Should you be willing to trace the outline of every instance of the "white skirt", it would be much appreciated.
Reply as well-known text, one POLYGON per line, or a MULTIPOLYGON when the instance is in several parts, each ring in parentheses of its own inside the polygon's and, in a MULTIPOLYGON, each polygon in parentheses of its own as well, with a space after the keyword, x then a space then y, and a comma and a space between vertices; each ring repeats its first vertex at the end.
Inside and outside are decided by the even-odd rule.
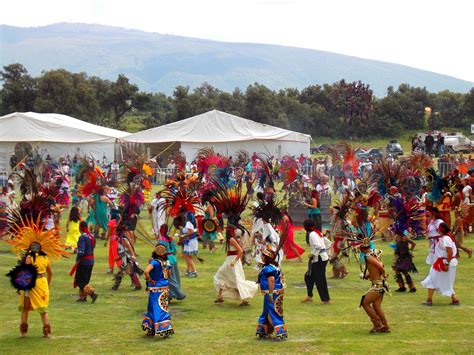
POLYGON ((440 272, 435 270, 431 267, 429 274, 420 284, 425 288, 430 289, 434 289, 443 296, 451 297, 455 293, 454 288, 454 284, 456 273, 456 265, 450 265, 447 272, 440 272))
POLYGON ((187 255, 197 255, 198 253, 198 242, 197 238, 194 238, 190 240, 185 244, 183 246, 183 253, 187 255))
POLYGON ((241 260, 238 260, 232 268, 230 264, 237 257, 236 256, 227 256, 223 265, 222 265, 214 276, 214 285, 217 292, 222 289, 223 291, 222 296, 228 298, 242 300, 247 300, 253 297, 257 291, 258 287, 256 282, 246 280, 241 260))

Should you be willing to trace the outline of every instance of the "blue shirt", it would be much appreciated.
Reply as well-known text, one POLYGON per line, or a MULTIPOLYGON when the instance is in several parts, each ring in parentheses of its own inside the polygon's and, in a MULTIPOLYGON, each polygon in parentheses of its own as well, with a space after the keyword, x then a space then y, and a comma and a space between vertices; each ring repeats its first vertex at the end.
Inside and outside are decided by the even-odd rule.
POLYGON ((273 276, 275 280, 274 283, 274 290, 279 290, 283 288, 283 285, 281 279, 281 274, 280 270, 273 265, 269 264, 271 265, 265 265, 262 269, 259 274, 258 281, 259 282, 261 291, 269 291, 269 287, 268 280, 269 277, 273 276))
POLYGON ((77 248, 77 254, 76 261, 81 265, 94 265, 94 250, 96 242, 94 237, 90 234, 82 233, 78 239, 77 248))
POLYGON ((168 280, 165 276, 164 271, 163 273, 164 268, 168 268, 165 261, 158 260, 154 259, 152 259, 149 264, 153 266, 153 268, 151 272, 150 273, 150 278, 156 283, 153 285, 147 282, 147 286, 150 287, 161 287, 168 286, 168 280))

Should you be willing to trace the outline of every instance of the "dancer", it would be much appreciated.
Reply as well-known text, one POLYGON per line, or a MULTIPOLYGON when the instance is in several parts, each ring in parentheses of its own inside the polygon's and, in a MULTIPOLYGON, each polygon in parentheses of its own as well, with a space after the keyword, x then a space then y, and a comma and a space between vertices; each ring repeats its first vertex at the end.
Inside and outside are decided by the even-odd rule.
POLYGON ((66 226, 66 230, 67 234, 65 243, 68 249, 72 250, 75 254, 77 251, 77 244, 79 237, 81 233, 79 230, 79 225, 81 221, 80 213, 78 207, 73 206, 70 211, 69 217, 66 226))
POLYGON ((135 250, 131 241, 131 234, 128 230, 127 225, 119 224, 116 231, 118 238, 118 249, 117 249, 120 265, 119 271, 115 276, 112 290, 116 291, 120 286, 124 274, 128 274, 131 278, 133 290, 137 291, 142 289, 138 276, 144 273, 140 268, 137 260, 135 250))
POLYGON ((293 222, 291 218, 288 213, 286 205, 282 210, 282 223, 279 224, 280 234, 282 231, 283 225, 288 224, 288 233, 287 237, 283 246, 283 250, 287 260, 297 258, 299 262, 303 261, 301 255, 306 251, 298 245, 294 240, 294 233, 293 222))
POLYGON ((121 263, 118 252, 118 237, 116 232, 117 226, 117 219, 112 217, 111 213, 111 218, 108 223, 108 229, 106 237, 104 244, 104 247, 107 247, 109 240, 110 242, 108 252, 108 265, 107 274, 113 274, 115 264, 119 269, 121 263))
POLYGON ((160 237, 161 226, 166 223, 166 214, 163 208, 165 201, 160 192, 157 192, 154 199, 150 203, 151 212, 152 228, 154 233, 157 238, 160 237))
POLYGON ((449 226, 443 222, 439 227, 440 237, 435 246, 435 256, 436 258, 430 269, 429 274, 421 283, 423 287, 428 289, 427 301, 422 304, 428 306, 433 306, 432 298, 435 290, 443 296, 451 297, 451 305, 459 306, 460 304, 454 290, 454 284, 458 262, 457 257, 458 250, 457 250, 455 242, 451 236, 449 236, 449 226))
POLYGON ((194 226, 187 218, 185 214, 181 214, 179 217, 175 218, 173 223, 175 227, 179 232, 178 236, 180 240, 178 244, 182 245, 182 251, 185 259, 186 265, 186 270, 185 277, 197 277, 196 266, 194 260, 194 256, 197 256, 198 252, 198 243, 196 234, 196 230, 194 226))
POLYGON ((407 232, 402 235, 398 234, 396 235, 395 256, 395 261, 393 267, 395 274, 395 279, 399 287, 395 292, 405 292, 406 290, 405 284, 403 278, 404 275, 407 284, 411 293, 412 293, 417 291, 412 279, 409 273, 413 272, 417 273, 418 272, 414 263, 413 262, 413 257, 411 252, 415 249, 416 244, 409 236, 407 232))
POLYGON ((170 301, 173 297, 178 300, 182 300, 186 297, 185 293, 181 289, 180 280, 180 276, 176 254, 177 254, 177 248, 173 238, 168 235, 168 226, 165 224, 161 225, 161 226, 159 243, 163 244, 167 249, 167 258, 170 265, 170 271, 168 279, 168 283, 170 296, 170 301))
POLYGON ((241 260, 243 255, 243 250, 235 236, 235 226, 231 225, 227 225, 226 234, 226 248, 227 258, 214 276, 214 286, 218 294, 215 303, 220 303, 224 302, 224 297, 240 300, 241 302, 240 306, 249 306, 249 301, 255 294, 257 290, 257 285, 255 282, 246 280, 241 260))
POLYGON ((147 284, 147 290, 149 293, 147 312, 142 322, 142 329, 147 332, 146 336, 157 336, 166 338, 174 334, 168 309, 168 298, 169 294, 168 283, 169 266, 166 255, 167 251, 165 246, 161 244, 157 244, 152 255, 152 259, 145 269, 144 273, 147 284))
POLYGON ((86 221, 81 221, 79 227, 81 234, 78 241, 78 248, 77 252, 76 263, 70 274, 75 274, 74 287, 78 286, 80 291, 77 301, 80 302, 87 302, 87 296, 90 296, 93 304, 98 299, 98 295, 90 283, 90 281, 94 264, 94 250, 96 243, 94 236, 89 232, 86 221))
POLYGON ((98 191, 89 198, 89 205, 90 209, 88 218, 87 218, 86 222, 94 226, 93 232, 95 238, 99 238, 99 230, 102 229, 103 231, 102 235, 102 239, 105 239, 105 235, 108 229, 107 225, 108 221, 107 212, 107 205, 112 206, 114 205, 110 200, 105 193, 105 189, 101 187, 98 191))
POLYGON ((283 315, 283 302, 284 294, 283 275, 279 268, 275 259, 278 255, 269 247, 264 250, 262 257, 263 266, 258 277, 258 282, 261 291, 264 296, 263 307, 263 311, 258 320, 256 335, 261 338, 271 338, 274 332, 277 340, 287 339, 288 335, 283 315))
POLYGON ((324 238, 320 231, 316 228, 314 220, 310 219, 304 220, 304 228, 309 234, 309 242, 311 249, 312 255, 308 263, 308 270, 304 277, 307 289, 307 295, 303 300, 303 302, 313 302, 313 291, 314 285, 316 285, 319 296, 323 304, 330 304, 330 298, 327 285, 326 274, 326 267, 329 259, 326 248, 324 238))
MULTIPOLYGON (((464 227, 464 214, 463 210, 464 206, 462 204, 461 207, 455 209, 455 220, 453 228, 453 234, 455 238, 456 246, 459 250, 463 250, 468 256, 470 259, 472 256, 472 249, 467 247, 464 247, 463 243, 464 241, 465 232, 464 227)), ((468 212, 468 210, 466 214, 470 213, 468 212)), ((469 208, 466 209, 469 210, 469 208)))
POLYGON ((426 262, 428 265, 432 265, 436 259, 435 252, 435 247, 440 237, 439 228, 440 224, 444 222, 439 213, 438 209, 436 207, 432 207, 426 211, 426 217, 428 222, 427 231, 427 236, 429 243, 429 252, 426 258, 426 262))
POLYGON ((213 231, 209 230, 204 227, 204 231, 202 236, 203 244, 203 248, 209 247, 209 252, 214 253, 216 249, 215 245, 215 241, 217 238, 217 233, 218 225, 220 225, 217 220, 216 208, 214 204, 213 205, 212 193, 213 192, 209 191, 203 194, 201 198, 202 203, 204 206, 204 216, 203 225, 207 223, 213 224, 209 221, 213 221, 216 226, 213 231))
POLYGON ((11 231, 13 238, 7 242, 12 243, 12 249, 21 259, 20 263, 6 275, 10 277, 12 285, 16 288, 20 296, 19 308, 21 315, 20 333, 22 337, 26 337, 28 330, 28 320, 29 312, 34 310, 40 314, 43 326, 43 335, 48 338, 51 337, 51 328, 48 314, 50 287, 53 274, 50 265, 50 259, 57 259, 59 256, 67 254, 62 250, 65 246, 60 243, 60 240, 55 230, 44 231, 44 225, 35 222, 24 220, 25 225, 13 227, 11 231))
POLYGON ((381 251, 371 250, 369 239, 364 239, 360 245, 360 250, 365 256, 365 268, 361 276, 364 279, 370 279, 372 285, 366 293, 362 296, 360 306, 362 306, 373 323, 373 327, 370 331, 370 333, 389 333, 390 331, 382 306, 383 297, 386 292, 389 292, 388 284, 386 280, 388 276, 385 271, 384 266, 379 257, 381 251))
POLYGON ((312 190, 311 192, 311 196, 309 200, 309 202, 304 202, 304 205, 308 208, 307 212, 308 214, 308 218, 314 220, 315 224, 315 228, 320 231, 322 230, 322 224, 319 199, 317 190, 312 190))

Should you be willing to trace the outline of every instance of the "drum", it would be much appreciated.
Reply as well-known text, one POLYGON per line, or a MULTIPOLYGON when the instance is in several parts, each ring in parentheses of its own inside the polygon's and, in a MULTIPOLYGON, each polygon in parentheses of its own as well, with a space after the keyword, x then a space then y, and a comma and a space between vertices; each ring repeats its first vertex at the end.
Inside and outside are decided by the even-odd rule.
POLYGON ((205 231, 209 233, 212 233, 216 231, 217 229, 217 223, 212 219, 204 219, 202 223, 203 229, 205 231))

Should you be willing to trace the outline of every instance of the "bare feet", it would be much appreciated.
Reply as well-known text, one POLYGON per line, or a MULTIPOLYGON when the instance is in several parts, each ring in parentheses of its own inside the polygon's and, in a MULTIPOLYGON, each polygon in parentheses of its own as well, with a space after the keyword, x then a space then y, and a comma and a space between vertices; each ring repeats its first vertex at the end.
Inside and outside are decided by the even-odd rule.
POLYGON ((308 302, 313 302, 313 298, 308 296, 306 296, 302 301, 303 303, 308 302))

